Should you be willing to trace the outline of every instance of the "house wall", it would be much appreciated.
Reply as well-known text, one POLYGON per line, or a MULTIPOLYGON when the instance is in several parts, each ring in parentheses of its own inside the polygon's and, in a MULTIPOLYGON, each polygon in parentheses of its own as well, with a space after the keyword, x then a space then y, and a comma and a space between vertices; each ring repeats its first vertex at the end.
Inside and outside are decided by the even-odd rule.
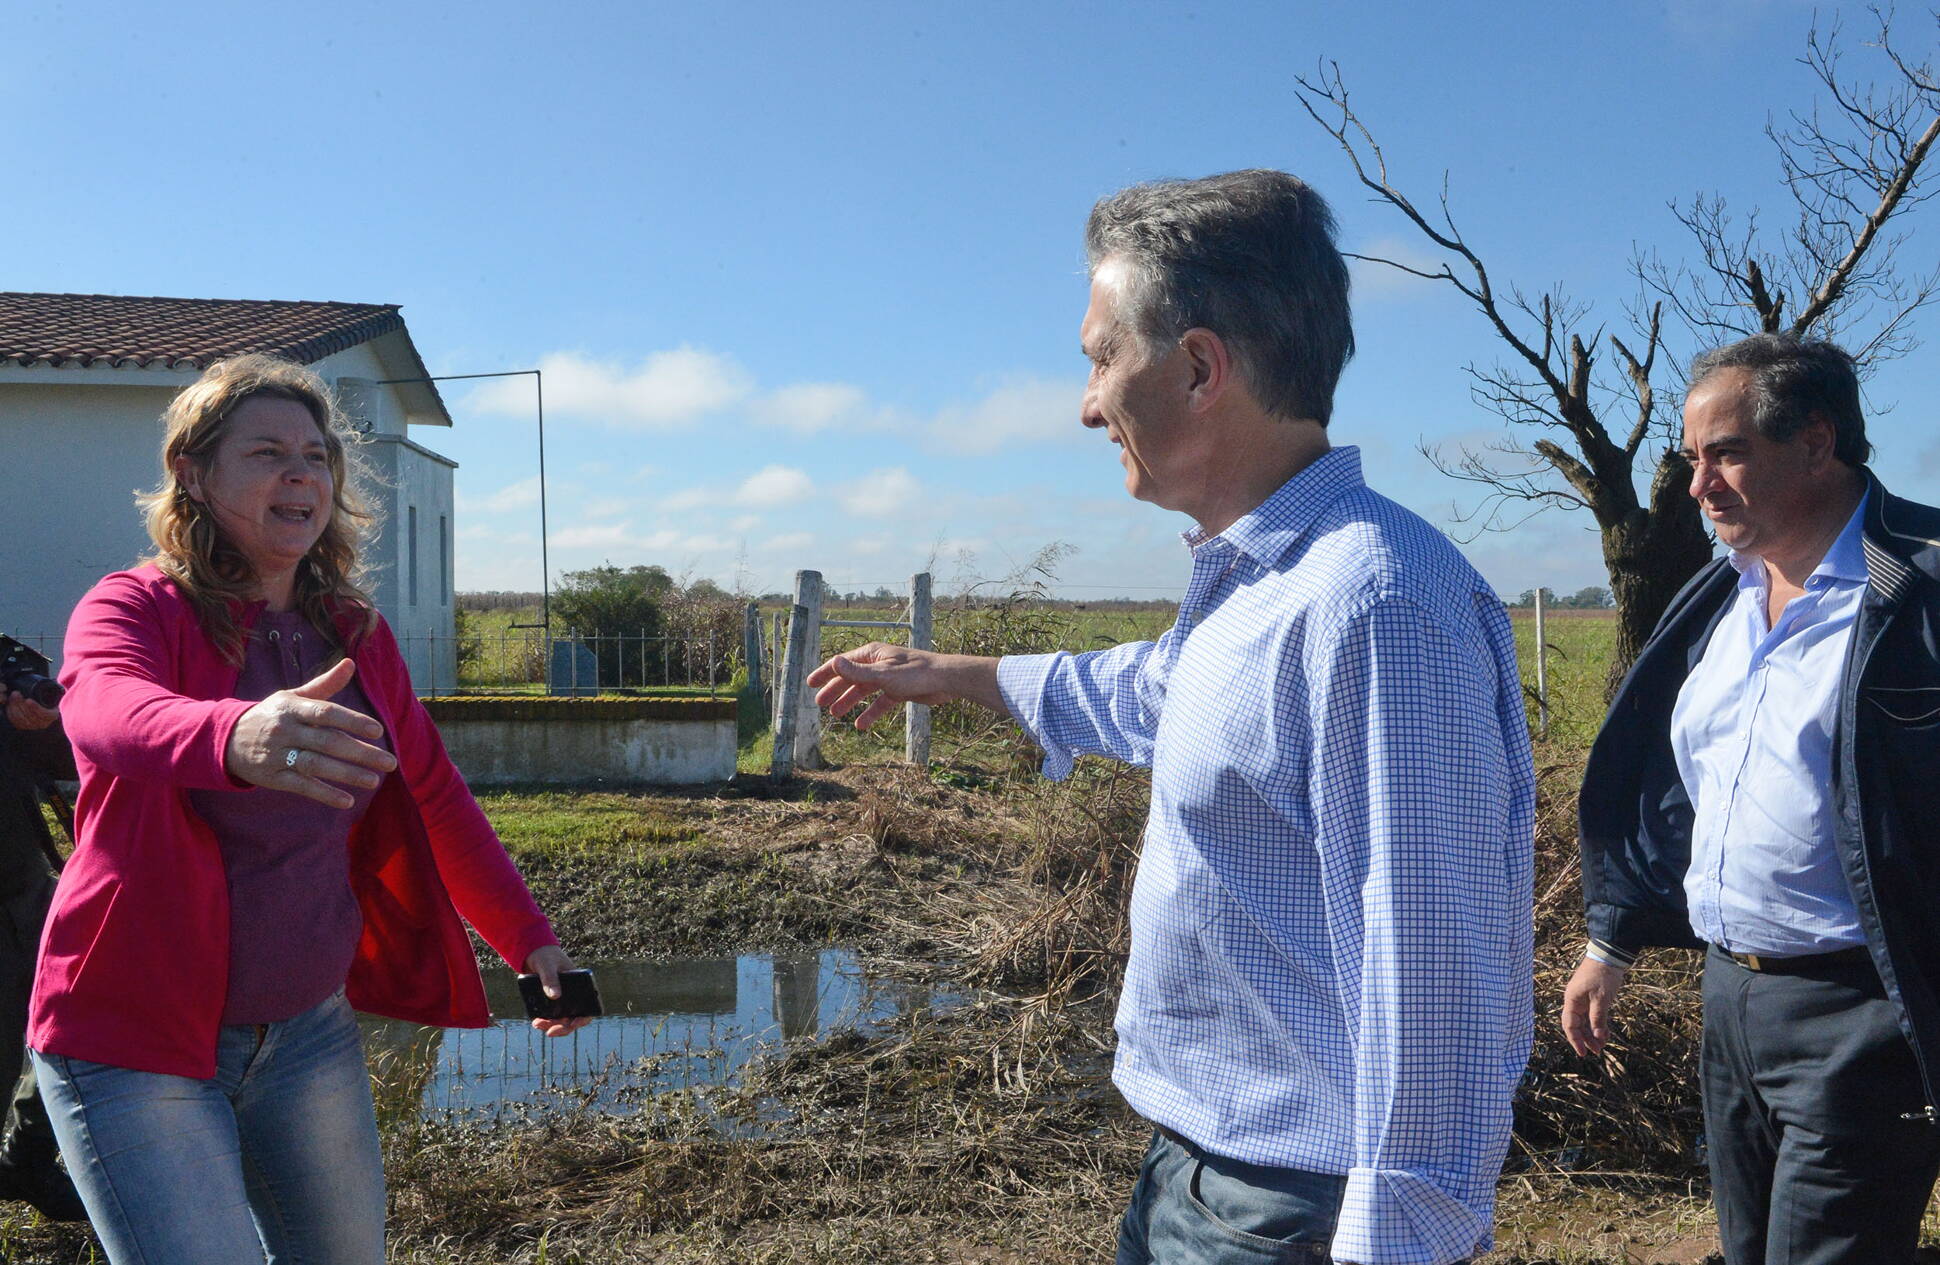
MULTIPOLYGON (((198 376, 194 371, 0 366, 0 630, 35 644, 56 661, 71 608, 102 575, 128 566, 150 547, 133 492, 153 487, 159 476, 160 418, 176 392, 198 376)), ((423 691, 450 691, 456 683, 452 590, 453 462, 412 441, 401 388, 374 385, 402 371, 365 343, 312 365, 339 392, 352 418, 370 422, 370 442, 361 449, 376 478, 365 489, 382 520, 367 549, 373 596, 400 639, 415 680, 423 691), (417 601, 410 601, 411 510, 416 509, 417 601)))
POLYGON ((133 493, 153 487, 159 478, 160 417, 177 385, 125 386, 57 381, 57 370, 41 370, 47 381, 0 380, 0 630, 36 644, 58 662, 60 645, 72 607, 102 575, 125 568, 148 550, 149 542, 133 493))
POLYGON ((370 343, 328 357, 314 367, 335 384, 346 413, 368 429, 361 452, 375 477, 365 491, 380 520, 365 552, 370 589, 399 641, 417 688, 422 692, 451 692, 457 685, 452 547, 456 530, 453 489, 454 462, 409 438, 409 419, 398 387, 376 385, 393 371, 370 343))
POLYGON ((454 530, 452 473, 456 464, 402 436, 372 434, 362 450, 377 479, 385 505, 383 519, 365 553, 372 591, 401 645, 419 692, 449 692, 456 687, 452 561, 454 530))

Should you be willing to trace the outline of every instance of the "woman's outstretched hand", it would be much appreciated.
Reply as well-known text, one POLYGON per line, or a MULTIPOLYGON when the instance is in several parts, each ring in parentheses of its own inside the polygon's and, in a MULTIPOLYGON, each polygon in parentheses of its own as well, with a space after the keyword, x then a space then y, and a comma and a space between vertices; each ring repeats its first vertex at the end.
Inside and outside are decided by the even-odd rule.
POLYGON ((373 790, 398 763, 391 754, 367 741, 382 737, 383 729, 376 719, 329 701, 350 683, 356 665, 348 657, 303 685, 269 695, 243 714, 231 733, 225 752, 225 766, 231 777, 254 785, 299 794, 340 810, 352 807, 354 799, 344 786, 373 790))
MULTIPOLYGON (((568 954, 558 945, 550 945, 534 950, 527 958, 524 970, 539 977, 546 996, 557 999, 560 995, 559 975, 561 971, 574 969, 574 964, 568 954)), ((563 1037, 591 1022, 591 1015, 560 1019, 535 1018, 530 1021, 533 1028, 548 1037, 563 1037)))

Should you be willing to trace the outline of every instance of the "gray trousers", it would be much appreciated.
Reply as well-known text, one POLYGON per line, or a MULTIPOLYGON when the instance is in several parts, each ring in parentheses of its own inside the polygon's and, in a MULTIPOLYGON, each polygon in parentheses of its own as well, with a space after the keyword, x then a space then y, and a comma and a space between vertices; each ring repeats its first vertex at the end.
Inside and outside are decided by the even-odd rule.
POLYGON ((1701 1071, 1707 1151, 1727 1265, 1907 1265, 1940 1165, 1940 1127, 1900 1116, 1922 1110, 1928 1102, 1915 1059, 1874 968, 1867 962, 1803 968, 1796 974, 1754 972, 1713 948, 1704 969, 1701 1071))

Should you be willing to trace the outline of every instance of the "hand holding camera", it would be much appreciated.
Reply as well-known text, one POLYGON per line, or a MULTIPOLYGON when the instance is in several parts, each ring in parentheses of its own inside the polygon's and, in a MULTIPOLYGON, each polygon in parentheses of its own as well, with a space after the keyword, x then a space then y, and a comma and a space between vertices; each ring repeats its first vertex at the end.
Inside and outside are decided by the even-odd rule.
POLYGON ((7 720, 14 729, 25 732, 46 729, 58 721, 58 704, 65 691, 52 677, 51 663, 43 654, 12 638, 0 634, 0 698, 4 698, 7 720))

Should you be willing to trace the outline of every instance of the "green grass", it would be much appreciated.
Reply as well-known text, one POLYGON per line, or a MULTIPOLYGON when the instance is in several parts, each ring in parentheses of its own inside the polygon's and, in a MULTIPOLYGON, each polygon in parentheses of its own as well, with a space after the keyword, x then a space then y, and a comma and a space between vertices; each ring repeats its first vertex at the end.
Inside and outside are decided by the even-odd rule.
POLYGON ((665 854, 691 849, 701 843, 701 835, 691 826, 655 812, 651 799, 629 794, 580 791, 482 791, 477 797, 491 824, 516 859, 545 855, 576 855, 596 853, 602 856, 634 857, 665 854))
MULTIPOLYGON (((1547 646, 1546 671, 1549 705, 1549 740, 1572 746, 1586 746, 1593 740, 1605 714, 1604 685, 1614 649, 1617 626, 1614 612, 1546 612, 1544 640, 1547 646)), ((1512 619, 1531 732, 1537 733, 1535 630, 1532 612, 1514 611, 1512 619)))
MULTIPOLYGON (((1546 628, 1550 741, 1581 747, 1591 742, 1604 715, 1603 688, 1617 629, 1611 612, 1548 612, 1546 628)), ((1056 606, 1018 609, 1047 644, 1076 651, 1107 647, 1126 641, 1155 639, 1175 618, 1171 609, 1097 610, 1056 606)), ((825 723, 825 747, 830 759, 844 763, 900 759, 903 727, 898 713, 867 735, 857 735, 842 722, 825 723)), ((766 773, 771 764, 772 742, 766 707, 745 698, 738 726, 738 769, 750 773, 766 773)), ((990 635, 976 621, 990 622, 989 611, 969 614, 940 605, 935 636, 939 647, 997 651, 1003 646, 978 644, 990 635)), ((1515 611, 1512 619, 1532 734, 1538 726, 1533 614, 1515 611)), ((538 622, 538 608, 470 613, 471 629, 496 645, 499 636, 520 637, 512 625, 538 622)), ((829 627, 822 630, 822 656, 845 652, 872 640, 904 641, 901 630, 829 627)), ((889 621, 902 617, 902 608, 833 604, 824 609, 826 618, 889 621)), ((689 697, 708 695, 707 686, 617 692, 689 697)), ((542 685, 507 686, 505 693, 542 692, 542 685)), ((951 735, 938 730, 938 752, 948 752, 951 735)), ((764 633, 771 627, 772 606, 762 611, 764 633)), ((734 694, 734 685, 722 684, 716 695, 734 694)))
POLYGON ((588 959, 738 951, 788 944, 823 944, 857 936, 868 928, 862 914, 827 878, 803 873, 769 850, 705 834, 709 815, 689 802, 656 794, 528 789, 486 792, 478 800, 539 902, 574 953, 588 959))
MULTIPOLYGON (((1547 612, 1545 624, 1549 741, 1575 747, 1588 746, 1605 716, 1604 685, 1614 646, 1617 627, 1613 611, 1547 612)), ((1114 645, 1126 640, 1154 639, 1170 626, 1174 615, 1168 610, 1093 612, 1055 608, 1048 613, 1058 622, 1056 644, 1075 651, 1114 645)), ((899 712, 865 735, 856 735, 844 721, 826 720, 824 750, 830 759, 842 763, 901 759, 902 727, 899 712)), ((1538 728, 1536 652, 1533 613, 1513 610, 1511 616, 1531 732, 1538 728)), ((738 768, 746 773, 766 773, 770 765, 772 742, 765 715, 752 715, 753 726, 743 725, 738 768)), ((822 650, 824 656, 847 651, 892 630, 824 628, 822 650)), ((893 619, 899 611, 858 607, 848 611, 830 610, 831 618, 893 619)), ((946 619, 956 612, 939 613, 938 643, 949 646, 946 619)), ((951 750, 952 735, 939 731, 936 744, 940 758, 951 750)))

